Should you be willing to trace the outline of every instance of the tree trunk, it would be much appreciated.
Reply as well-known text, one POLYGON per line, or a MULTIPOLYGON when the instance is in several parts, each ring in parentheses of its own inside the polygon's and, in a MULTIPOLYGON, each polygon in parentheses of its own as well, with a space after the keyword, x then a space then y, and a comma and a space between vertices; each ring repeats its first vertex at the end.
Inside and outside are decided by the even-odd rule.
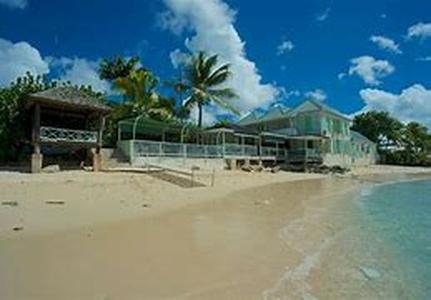
POLYGON ((198 104, 198 125, 200 129, 202 126, 202 115, 203 111, 202 106, 201 104, 198 104))

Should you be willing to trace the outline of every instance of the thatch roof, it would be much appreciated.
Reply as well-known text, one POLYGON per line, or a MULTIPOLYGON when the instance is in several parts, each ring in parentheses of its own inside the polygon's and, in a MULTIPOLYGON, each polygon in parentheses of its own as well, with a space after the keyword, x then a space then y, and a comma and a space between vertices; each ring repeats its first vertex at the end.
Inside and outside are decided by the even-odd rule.
POLYGON ((108 112, 112 109, 110 107, 104 104, 102 100, 96 97, 92 96, 76 87, 72 86, 62 86, 53 88, 43 91, 31 94, 27 97, 30 104, 37 103, 55 106, 67 107, 72 109, 83 110, 87 110, 104 112, 108 112))

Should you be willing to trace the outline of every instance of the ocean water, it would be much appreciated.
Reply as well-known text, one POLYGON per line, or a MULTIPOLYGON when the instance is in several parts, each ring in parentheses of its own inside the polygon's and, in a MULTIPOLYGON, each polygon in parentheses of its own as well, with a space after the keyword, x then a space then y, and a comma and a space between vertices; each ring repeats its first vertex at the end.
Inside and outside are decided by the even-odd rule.
MULTIPOLYGON (((431 180, 421 180, 419 181, 400 182, 375 186, 363 189, 358 198, 360 204, 364 228, 373 238, 373 242, 378 242, 386 245, 390 251, 390 255, 384 252, 378 254, 389 260, 389 265, 394 267, 388 267, 383 275, 390 280, 399 280, 408 292, 399 298, 418 299, 431 299, 431 180)), ((382 270, 375 270, 371 269, 364 270, 372 275, 374 271, 379 277, 382 270)), ((365 239, 364 243, 370 242, 365 239)))

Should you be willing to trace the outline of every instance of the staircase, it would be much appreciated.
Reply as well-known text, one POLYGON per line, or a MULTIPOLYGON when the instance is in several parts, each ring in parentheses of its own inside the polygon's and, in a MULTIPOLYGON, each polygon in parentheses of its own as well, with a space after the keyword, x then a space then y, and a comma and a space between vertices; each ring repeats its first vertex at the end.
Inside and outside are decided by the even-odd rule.
POLYGON ((110 149, 106 148, 101 150, 103 164, 103 168, 108 170, 111 169, 122 168, 126 168, 131 166, 127 157, 122 153, 120 149, 110 149))

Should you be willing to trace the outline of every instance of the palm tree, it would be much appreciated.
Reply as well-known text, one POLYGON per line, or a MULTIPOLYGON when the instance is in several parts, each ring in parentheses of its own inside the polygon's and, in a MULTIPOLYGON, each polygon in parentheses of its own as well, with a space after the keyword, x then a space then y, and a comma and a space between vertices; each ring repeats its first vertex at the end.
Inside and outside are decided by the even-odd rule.
POLYGON ((120 56, 116 56, 111 59, 103 59, 100 64, 99 69, 99 75, 100 79, 104 79, 109 81, 113 81, 119 78, 123 78, 129 76, 130 73, 138 68, 139 62, 139 57, 134 57, 127 59, 120 56))
POLYGON ((208 56, 203 52, 199 52, 198 54, 191 57, 185 68, 184 79, 175 85, 175 90, 186 95, 183 105, 187 108, 190 109, 197 106, 198 110, 198 126, 202 128, 202 117, 203 107, 212 103, 214 103, 236 114, 239 114, 238 110, 231 105, 228 101, 238 97, 231 88, 223 87, 223 85, 231 75, 230 66, 228 63, 218 67, 218 55, 208 56))
POLYGON ((150 117, 154 117, 160 119, 167 119, 172 116, 175 105, 172 101, 157 94, 156 90, 159 80, 149 71, 142 68, 131 72, 127 77, 120 77, 114 80, 113 87, 124 95, 125 100, 124 104, 129 106, 132 114, 146 115, 150 117))

